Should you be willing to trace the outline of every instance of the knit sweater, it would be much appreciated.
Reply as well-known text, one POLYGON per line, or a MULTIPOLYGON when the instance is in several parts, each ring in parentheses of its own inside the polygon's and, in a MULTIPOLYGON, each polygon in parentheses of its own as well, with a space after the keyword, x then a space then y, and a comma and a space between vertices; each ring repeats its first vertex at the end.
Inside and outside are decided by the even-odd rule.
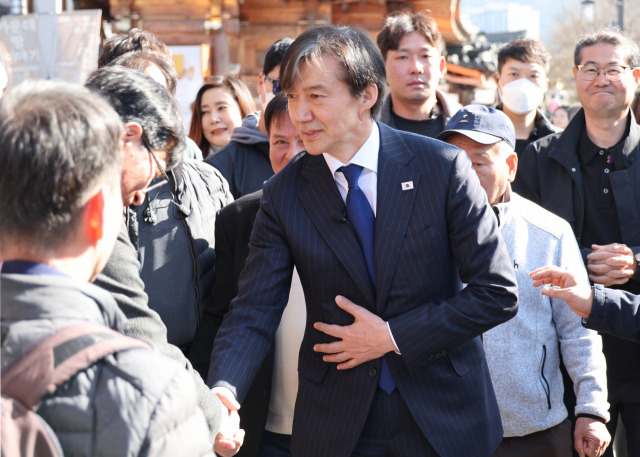
POLYGON ((304 335, 306 316, 305 301, 301 283, 296 269, 294 269, 289 299, 275 336, 275 357, 273 369, 273 378, 271 394, 269 402, 269 409, 265 428, 271 432, 288 435, 292 435, 294 409, 298 388, 298 357, 301 343, 304 335))
POLYGON ((482 337, 491 376, 500 410, 505 437, 522 436, 550 428, 562 422, 568 415, 563 402, 563 384, 560 369, 560 353, 573 383, 577 399, 575 414, 586 413, 609 420, 606 380, 606 364, 602 351, 601 337, 595 332, 583 328, 581 321, 563 301, 543 296, 538 288, 534 288, 529 273, 536 268, 548 265, 556 265, 579 274, 579 280, 589 283, 576 240, 567 222, 516 194, 511 192, 511 202, 499 205, 500 227, 515 269, 519 291, 519 309, 516 317, 486 332, 482 337))

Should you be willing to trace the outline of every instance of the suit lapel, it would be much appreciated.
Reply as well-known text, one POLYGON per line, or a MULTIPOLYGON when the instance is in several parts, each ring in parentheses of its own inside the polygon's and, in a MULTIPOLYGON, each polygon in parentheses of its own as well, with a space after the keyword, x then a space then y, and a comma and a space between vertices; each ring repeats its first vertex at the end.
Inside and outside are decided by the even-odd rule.
POLYGON ((379 124, 381 133, 378 173, 377 209, 375 235, 376 271, 377 282, 376 313, 381 315, 388 296, 391 283, 411 214, 420 183, 421 174, 408 166, 414 155, 403 138, 395 132, 379 124))
MULTIPOLYGON (((369 278, 363 253, 358 239, 353 229, 346 223, 338 221, 332 214, 341 215, 346 214, 345 205, 335 183, 334 179, 323 157, 308 155, 306 162, 302 170, 302 177, 306 180, 299 192, 299 197, 302 205, 320 235, 357 285, 372 307, 375 302, 374 291, 369 278)), ((363 302, 358 305, 369 307, 363 302)), ((340 293, 347 293, 347 291, 336 291, 340 293)))

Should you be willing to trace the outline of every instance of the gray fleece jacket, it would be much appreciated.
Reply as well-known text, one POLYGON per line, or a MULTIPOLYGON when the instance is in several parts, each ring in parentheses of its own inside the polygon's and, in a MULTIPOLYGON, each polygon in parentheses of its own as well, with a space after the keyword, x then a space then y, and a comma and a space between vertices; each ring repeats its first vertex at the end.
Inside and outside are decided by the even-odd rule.
POLYGON ((483 335, 483 342, 490 372, 500 410, 505 437, 523 436, 555 426, 568 417, 563 401, 563 384, 560 369, 560 353, 573 383, 577 401, 575 414, 586 413, 609 421, 606 380, 606 364, 602 351, 601 337, 595 332, 583 328, 581 321, 563 301, 543 296, 538 288, 534 288, 529 273, 536 268, 548 265, 556 265, 571 271, 580 272, 580 280, 589 283, 576 240, 568 223, 530 201, 512 192, 510 202, 498 205, 501 231, 513 262, 519 288, 519 309, 515 318, 490 330, 483 335))

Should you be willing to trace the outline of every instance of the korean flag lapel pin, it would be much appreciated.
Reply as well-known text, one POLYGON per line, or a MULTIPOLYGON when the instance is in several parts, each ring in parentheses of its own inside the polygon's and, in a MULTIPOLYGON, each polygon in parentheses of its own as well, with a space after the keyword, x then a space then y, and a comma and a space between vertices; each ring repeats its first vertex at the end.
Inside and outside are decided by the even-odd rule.
POLYGON ((402 190, 405 191, 414 189, 413 181, 408 181, 406 182, 402 182, 401 185, 402 190))

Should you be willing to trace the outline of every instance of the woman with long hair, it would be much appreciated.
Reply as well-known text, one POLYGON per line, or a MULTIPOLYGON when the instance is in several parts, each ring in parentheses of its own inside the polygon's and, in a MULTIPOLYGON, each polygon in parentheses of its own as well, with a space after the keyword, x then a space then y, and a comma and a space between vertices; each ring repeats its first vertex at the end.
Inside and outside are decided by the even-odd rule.
POLYGON ((192 108, 192 115, 189 136, 201 149, 204 157, 214 154, 229 143, 233 129, 240 126, 244 117, 255 111, 255 104, 247 86, 235 76, 214 76, 207 79, 199 90, 192 108))

